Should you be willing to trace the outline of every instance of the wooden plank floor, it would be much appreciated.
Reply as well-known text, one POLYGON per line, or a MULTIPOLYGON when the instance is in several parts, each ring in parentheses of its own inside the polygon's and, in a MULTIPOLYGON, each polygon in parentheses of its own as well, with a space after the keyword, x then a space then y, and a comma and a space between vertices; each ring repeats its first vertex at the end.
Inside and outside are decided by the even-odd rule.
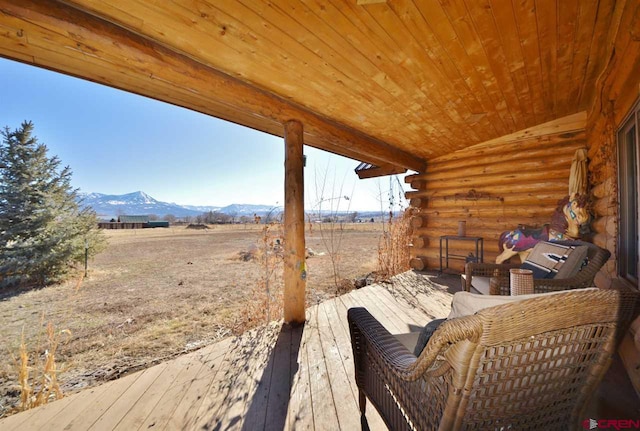
MULTIPOLYGON (((197 351, 97 387, 88 389, 47 405, 0 420, 0 430, 228 430, 360 430, 357 388, 355 383, 352 353, 346 315, 349 307, 364 306, 393 333, 415 332, 434 318, 445 317, 449 312, 452 294, 459 289, 459 280, 450 277, 446 282, 452 287, 439 284, 437 277, 408 272, 395 278, 393 284, 372 285, 307 309, 307 321, 303 327, 293 328, 276 323, 251 331, 239 337, 231 337, 197 351)), ((633 419, 640 413, 640 403, 622 365, 615 363, 605 378, 591 404, 587 414, 592 418, 633 419)), ((366 413, 371 430, 387 430, 386 426, 370 403, 366 413)))
MULTIPOLYGON (((416 331, 434 317, 446 317, 450 306, 451 294, 446 287, 428 283, 426 276, 410 272, 397 277, 393 284, 372 285, 307 309, 307 322, 303 327, 293 328, 276 323, 249 332, 239 337, 232 337, 192 353, 94 388, 88 389, 47 405, 0 420, 0 429, 5 430, 166 430, 352 430, 360 427, 352 353, 346 317, 347 308, 363 305, 393 333, 416 331)), ((367 414, 371 430, 386 430, 385 424, 370 405, 367 414)))

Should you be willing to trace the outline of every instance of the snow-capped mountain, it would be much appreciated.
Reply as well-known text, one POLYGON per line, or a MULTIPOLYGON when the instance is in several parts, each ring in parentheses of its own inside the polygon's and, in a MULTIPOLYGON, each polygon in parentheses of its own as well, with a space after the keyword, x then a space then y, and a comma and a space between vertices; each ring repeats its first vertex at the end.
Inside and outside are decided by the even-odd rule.
POLYGON ((90 207, 102 218, 114 218, 120 215, 147 215, 154 214, 160 217, 171 214, 177 217, 196 216, 212 211, 216 211, 235 216, 243 216, 264 215, 270 212, 279 213, 283 208, 264 205, 234 204, 225 207, 211 206, 186 206, 159 201, 141 191, 120 195, 110 195, 99 193, 80 194, 81 206, 90 207))
POLYGON ((91 207, 101 218, 111 218, 120 215, 143 215, 154 214, 161 217, 168 214, 172 214, 178 217, 201 215, 201 212, 187 209, 179 205, 159 201, 141 191, 121 195, 110 195, 99 193, 93 193, 81 195, 82 200, 81 204, 86 207, 91 207))
POLYGON ((236 215, 240 216, 244 215, 251 216, 255 214, 260 215, 264 215, 270 213, 276 214, 283 211, 283 207, 270 206, 266 205, 238 204, 232 204, 227 206, 220 209, 220 212, 231 215, 236 215))
POLYGON ((222 207, 216 206, 206 206, 186 205, 181 205, 182 208, 184 208, 202 213, 212 211, 220 211, 222 207))

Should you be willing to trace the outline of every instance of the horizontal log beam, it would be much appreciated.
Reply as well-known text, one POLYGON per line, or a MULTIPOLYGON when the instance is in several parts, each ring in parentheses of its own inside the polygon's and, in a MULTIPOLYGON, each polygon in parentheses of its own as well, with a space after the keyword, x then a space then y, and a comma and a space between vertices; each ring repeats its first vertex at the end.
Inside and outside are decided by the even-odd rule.
POLYGON ((539 194, 528 193, 512 194, 506 194, 499 196, 487 197, 483 197, 476 199, 460 197, 461 193, 448 196, 439 196, 430 198, 428 206, 422 208, 440 209, 449 208, 456 208, 459 210, 469 207, 481 208, 506 207, 518 207, 535 205, 541 207, 548 207, 555 208, 559 200, 566 196, 566 191, 563 187, 559 192, 551 193, 547 190, 539 194))
POLYGON ((585 110, 581 112, 576 113, 525 129, 487 141, 478 144, 470 147, 471 150, 497 146, 503 144, 527 140, 533 138, 562 133, 569 133, 584 130, 587 123, 587 114, 585 110))
POLYGON ((0 56, 50 69, 170 103, 282 137, 284 133, 283 124, 293 117, 305 124, 305 144, 337 154, 378 165, 394 165, 421 171, 425 162, 409 153, 397 149, 388 144, 293 103, 281 97, 217 70, 173 49, 99 17, 57 1, 31 0, 20 1, 0 0, 0 56))
POLYGON ((524 177, 530 172, 551 171, 556 170, 567 171, 570 166, 576 149, 581 147, 575 146, 564 151, 557 151, 554 149, 536 155, 527 153, 523 149, 524 158, 521 153, 520 158, 512 157, 513 165, 507 164, 509 157, 500 157, 500 163, 496 163, 496 156, 494 156, 485 163, 471 164, 467 166, 455 169, 445 171, 429 172, 418 176, 411 182, 412 188, 414 183, 426 180, 428 182, 438 180, 454 179, 460 176, 460 172, 464 170, 465 176, 472 177, 479 177, 495 175, 501 175, 514 173, 514 166, 517 166, 517 173, 524 177))
MULTIPOLYGON (((534 194, 541 190, 545 190, 545 193, 557 193, 565 197, 568 188, 567 184, 559 181, 547 181, 543 182, 531 181, 510 185, 507 187, 494 188, 486 187, 475 187, 474 190, 478 193, 491 193, 503 197, 500 193, 505 190, 511 191, 515 193, 530 193, 534 194), (491 190, 491 192, 485 192, 485 190, 491 190)), ((437 190, 426 189, 428 190, 410 191, 404 192, 407 199, 417 198, 438 199, 436 198, 449 199, 455 199, 455 195, 468 193, 470 189, 469 185, 462 186, 457 185, 446 188, 442 188, 437 190)))
POLYGON ((467 222, 466 233, 467 236, 479 236, 486 239, 493 238, 498 239, 501 233, 506 231, 510 231, 521 225, 531 228, 539 228, 550 221, 543 217, 532 219, 524 219, 521 217, 509 217, 480 220, 462 216, 454 219, 453 223, 449 220, 454 217, 446 218, 430 218, 424 222, 420 228, 414 229, 413 235, 418 236, 425 236, 436 239, 441 235, 456 235, 458 226, 458 220, 467 222))
POLYGON ((375 166, 365 169, 355 170, 356 174, 358 175, 359 179, 365 179, 391 175, 402 174, 408 170, 405 168, 399 167, 397 166, 387 165, 385 166, 375 166))
MULTIPOLYGON (((535 219, 543 217, 551 220, 551 216, 555 208, 519 207, 506 207, 484 208, 476 208, 471 207, 460 210, 456 208, 432 209, 430 208, 421 210, 420 216, 415 216, 412 220, 422 217, 435 217, 446 218, 451 217, 486 218, 493 218, 522 217, 523 220, 530 219, 535 219)), ((421 225, 413 227, 421 227, 427 223, 422 223, 421 225)))

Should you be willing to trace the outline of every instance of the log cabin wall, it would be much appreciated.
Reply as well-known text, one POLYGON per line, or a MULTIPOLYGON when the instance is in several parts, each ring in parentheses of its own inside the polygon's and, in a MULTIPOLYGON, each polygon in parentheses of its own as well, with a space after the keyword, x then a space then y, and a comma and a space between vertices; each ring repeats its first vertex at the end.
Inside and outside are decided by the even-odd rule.
MULTIPOLYGON (((597 89, 595 100, 589 112, 587 124, 587 140, 589 160, 589 178, 592 188, 594 220, 591 227, 595 232, 593 239, 594 243, 611 251, 612 256, 597 276, 595 282, 600 287, 608 287, 626 283, 618 277, 618 216, 619 205, 618 193, 617 132, 631 109, 640 97, 640 4, 636 2, 620 2, 616 12, 617 17, 610 31, 611 56, 596 84, 597 89)), ((640 395, 640 317, 638 317, 625 335, 618 351, 636 391, 640 395)))
POLYGON ((589 179, 592 189, 594 221, 591 226, 595 233, 592 241, 601 247, 609 249, 612 254, 611 258, 595 279, 599 287, 608 287, 615 283, 617 277, 618 199, 617 158, 617 132, 628 113, 640 96, 640 7, 637 2, 622 2, 616 11, 616 19, 609 33, 611 55, 596 84, 598 90, 588 116, 587 127, 587 139, 589 162, 589 179))
MULTIPOLYGON (((520 224, 532 227, 539 227, 549 222, 559 200, 567 196, 571 162, 576 150, 586 146, 586 134, 582 130, 513 141, 496 145, 483 144, 431 160, 424 173, 406 177, 415 191, 406 192, 411 205, 418 210, 412 221, 413 231, 413 241, 411 266, 415 269, 439 269, 439 239, 440 235, 457 235, 459 221, 466 221, 466 236, 484 237, 484 262, 493 262, 498 254, 498 240, 501 232, 514 229, 520 224)), ((459 242, 450 242, 450 253, 465 256, 476 249, 474 243, 469 241, 459 242)), ((465 260, 455 259, 449 261, 449 267, 458 271, 463 271, 465 260)))

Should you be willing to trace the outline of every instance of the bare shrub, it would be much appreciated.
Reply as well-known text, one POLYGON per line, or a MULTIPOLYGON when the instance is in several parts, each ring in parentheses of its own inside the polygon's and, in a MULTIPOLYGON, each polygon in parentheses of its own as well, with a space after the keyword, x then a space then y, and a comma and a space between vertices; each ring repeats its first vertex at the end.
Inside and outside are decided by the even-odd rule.
POLYGON ((261 275, 259 280, 251 285, 245 305, 242 310, 240 318, 233 325, 233 332, 239 334, 253 328, 283 317, 283 233, 281 224, 264 224, 257 242, 257 248, 253 249, 252 260, 261 266, 261 275))
POLYGON ((409 207, 400 217, 394 218, 390 215, 387 225, 380 238, 378 248, 378 277, 382 280, 387 280, 395 275, 409 270, 410 253, 409 249, 409 245, 411 238, 411 226, 410 222, 412 210, 409 207))
POLYGON ((404 191, 397 177, 394 180, 391 176, 389 179, 388 202, 389 208, 387 221, 383 223, 383 231, 378 244, 378 267, 377 280, 387 280, 395 275, 409 270, 410 252, 409 246, 411 241, 412 233, 410 220, 416 210, 410 207, 406 208, 406 200, 404 196, 404 191), (400 212, 400 216, 394 218, 394 212, 397 208, 400 212))
POLYGON ((186 229, 205 230, 210 228, 206 225, 202 223, 192 224, 193 223, 186 225, 186 229))
MULTIPOLYGON (((351 195, 344 194, 345 179, 338 185, 335 175, 329 190, 328 180, 329 166, 321 173, 315 172, 315 190, 317 203, 314 206, 317 212, 317 219, 323 221, 317 225, 320 236, 330 258, 333 271, 333 278, 336 296, 344 292, 344 287, 343 278, 341 275, 341 254, 345 220, 341 213, 345 212, 349 212, 353 190, 352 188, 351 195), (344 202, 346 202, 346 209, 340 206, 344 202)), ((309 229, 312 230, 311 222, 309 229)))

